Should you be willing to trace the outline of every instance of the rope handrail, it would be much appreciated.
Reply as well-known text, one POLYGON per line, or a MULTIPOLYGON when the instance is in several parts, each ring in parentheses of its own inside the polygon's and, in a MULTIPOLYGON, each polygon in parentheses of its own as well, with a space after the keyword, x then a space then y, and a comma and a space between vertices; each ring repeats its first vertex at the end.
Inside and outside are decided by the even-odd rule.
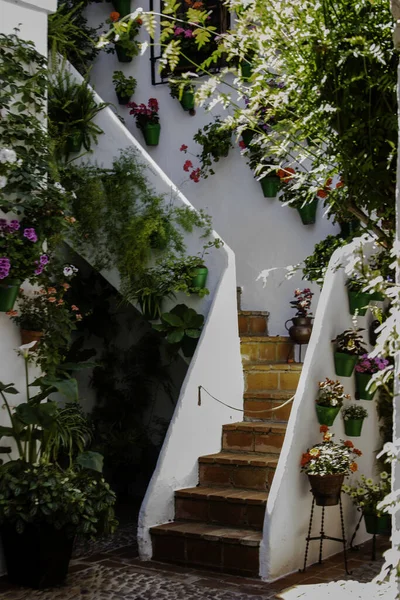
MULTIPOLYGON (((217 402, 233 410, 244 413, 244 409, 237 408, 230 405, 220 400, 214 396, 203 386, 199 384, 198 389, 198 406, 201 406, 202 399, 201 396, 201 390, 203 390, 213 399, 217 402)), ((270 412, 274 411, 279 410, 288 404, 293 401, 295 396, 294 395, 284 402, 284 403, 270 409, 265 409, 257 411, 251 410, 246 410, 247 413, 255 414, 260 413, 270 412)))

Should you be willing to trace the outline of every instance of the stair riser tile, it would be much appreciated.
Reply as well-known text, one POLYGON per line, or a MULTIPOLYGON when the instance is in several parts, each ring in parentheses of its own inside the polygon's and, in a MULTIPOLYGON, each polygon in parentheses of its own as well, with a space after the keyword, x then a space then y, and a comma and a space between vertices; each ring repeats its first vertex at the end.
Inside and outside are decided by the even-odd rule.
POLYGON ((261 420, 282 421, 288 421, 293 403, 291 402, 282 408, 276 411, 271 411, 271 409, 280 406, 283 402, 267 401, 254 401, 250 399, 244 399, 244 414, 245 418, 261 420))
POLYGON ((276 372, 270 371, 252 371, 250 372, 245 372, 245 388, 246 392, 251 392, 267 390, 271 390, 273 391, 278 390, 283 391, 296 390, 301 373, 296 371, 291 372, 289 371, 276 372))
POLYGON ((175 519, 180 520, 205 522, 238 527, 249 527, 261 530, 263 525, 265 510, 265 504, 257 505, 227 501, 220 501, 209 499, 196 500, 189 498, 176 497, 175 502, 175 519))
POLYGON ((206 486, 209 485, 228 486, 236 488, 245 488, 259 490, 264 490, 268 489, 267 481, 274 469, 270 467, 240 466, 231 465, 205 464, 199 464, 199 477, 200 485, 206 486))
POLYGON ((223 433, 223 442, 222 449, 228 451, 238 451, 264 453, 279 453, 280 449, 282 446, 284 438, 284 433, 274 433, 272 432, 265 434, 253 432, 233 431, 228 431, 223 433))
POLYGON ((279 454, 283 444, 284 438, 284 434, 268 433, 270 434, 255 434, 254 448, 255 452, 260 453, 277 453, 279 454))
POLYGON ((268 331, 268 317, 264 316, 251 316, 239 315, 238 319, 239 331, 239 335, 245 336, 248 335, 260 336, 261 335, 267 335, 268 331))
POLYGON ((289 359, 293 359, 293 350, 294 346, 290 343, 269 341, 265 342, 256 341, 254 342, 246 342, 241 344, 242 362, 245 364, 249 362, 258 362, 262 363, 275 362, 285 362, 289 359))

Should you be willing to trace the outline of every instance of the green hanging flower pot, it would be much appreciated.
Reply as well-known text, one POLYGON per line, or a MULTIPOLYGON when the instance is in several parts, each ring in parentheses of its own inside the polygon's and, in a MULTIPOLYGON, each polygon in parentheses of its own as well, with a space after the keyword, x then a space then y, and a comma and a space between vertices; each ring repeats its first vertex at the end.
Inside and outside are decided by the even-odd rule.
POLYGON ((117 56, 119 62, 124 63, 128 63, 132 62, 133 58, 127 52, 126 48, 117 43, 116 42, 115 47, 115 48, 117 56))
POLYGON ((194 92, 189 90, 185 91, 183 91, 182 96, 181 100, 180 98, 180 103, 182 107, 185 111, 190 111, 194 109, 195 103, 194 92))
POLYGON ((131 98, 131 96, 127 96, 120 94, 117 93, 118 103, 121 105, 127 105, 131 98))
POLYGON ((83 141, 82 138, 82 133, 79 131, 73 133, 68 136, 66 144, 66 148, 68 153, 79 153, 81 150, 83 141))
POLYGON ((323 406, 316 404, 316 410, 317 414, 318 422, 322 425, 332 426, 340 410, 340 407, 329 407, 323 406))
POLYGON ((143 133, 147 146, 157 146, 159 142, 161 128, 159 123, 146 123, 143 128, 143 133))
POLYGON ((354 315, 358 309, 358 315, 365 316, 368 306, 370 299, 370 294, 362 292, 356 292, 348 289, 349 309, 351 314, 354 315))
POLYGON ((316 213, 318 204, 318 200, 316 197, 312 202, 305 205, 297 209, 298 212, 301 218, 302 223, 305 225, 315 224, 316 218, 316 213))
POLYGON ((193 276, 192 280, 191 281, 191 287, 195 287, 198 288, 203 289, 207 286, 206 285, 208 274, 208 268, 206 267, 199 267, 197 268, 192 270, 193 276))
POLYGON ((372 375, 367 373, 361 373, 356 371, 355 374, 356 386, 356 390, 358 395, 360 399, 372 401, 376 391, 372 392, 366 389, 369 383, 372 378, 372 375))
POLYGON ((385 300, 385 296, 381 293, 380 292, 371 293, 369 297, 370 301, 377 301, 382 302, 385 300))
POLYGON ((246 147, 248 147, 252 140, 255 134, 255 132, 250 129, 246 129, 242 132, 241 136, 244 143, 246 147))
POLYGON ((279 190, 280 186, 280 178, 276 176, 266 176, 259 181, 261 185, 264 197, 269 198, 275 198, 279 190))
POLYGON ((354 369, 359 357, 358 356, 336 351, 334 354, 335 371, 336 375, 341 376, 350 377, 353 373, 354 369))
POLYGON ((131 13, 131 0, 113 0, 113 4, 115 9, 120 15, 121 17, 125 17, 127 15, 131 13))
POLYGON ((0 281, 0 312, 7 312, 13 309, 15 302, 17 298, 21 282, 20 280, 6 278, 0 281))
POLYGON ((364 513, 364 519, 366 530, 369 534, 391 535, 391 515, 386 514, 379 516, 375 514, 370 514, 364 513))
POLYGON ((249 79, 251 76, 253 71, 253 67, 252 63, 246 60, 242 60, 240 63, 240 67, 241 77, 244 79, 249 79))
POLYGON ((346 419, 345 421, 344 419, 344 424, 345 434, 348 436, 353 437, 357 437, 361 436, 362 427, 364 419, 346 419))

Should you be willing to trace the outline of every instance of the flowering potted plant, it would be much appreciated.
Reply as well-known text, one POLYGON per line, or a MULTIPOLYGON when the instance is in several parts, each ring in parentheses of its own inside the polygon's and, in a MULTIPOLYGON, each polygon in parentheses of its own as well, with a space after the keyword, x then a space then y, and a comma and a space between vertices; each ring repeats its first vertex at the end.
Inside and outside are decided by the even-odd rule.
POLYGON ((24 224, 15 219, 9 221, 5 219, 0 219, 0 312, 6 312, 13 309, 20 285, 26 279, 32 280, 42 272, 48 261, 47 255, 41 253, 41 244, 38 240, 37 234, 34 228, 24 226, 24 224))
POLYGON ((346 436, 358 437, 360 436, 364 419, 369 416, 367 410, 363 407, 357 404, 351 404, 347 406, 342 408, 342 414, 344 422, 345 432, 346 436))
POLYGON ((360 481, 358 481, 355 486, 342 485, 342 490, 349 495, 353 502, 363 514, 367 532, 371 534, 390 534, 391 528, 391 516, 378 508, 379 503, 383 501, 386 495, 390 493, 391 489, 391 480, 390 475, 384 471, 380 474, 380 481, 376 482, 371 478, 366 478, 363 474, 360 481))
POLYGON ((214 173, 212 166, 214 162, 219 162, 220 159, 228 156, 230 148, 233 148, 232 139, 232 129, 223 125, 220 118, 216 116, 215 121, 206 125, 193 136, 194 141, 202 146, 202 152, 197 156, 201 165, 200 169, 202 177, 206 178, 214 173))
POLYGON ((141 19, 130 19, 127 21, 119 21, 121 14, 118 12, 112 12, 107 22, 110 23, 111 32, 108 39, 113 45, 107 47, 106 52, 111 53, 116 52, 119 62, 128 63, 132 61, 133 57, 138 55, 140 51, 140 46, 136 39, 139 33, 142 23, 141 19))
POLYGON ((301 463, 301 471, 307 473, 311 486, 313 495, 318 506, 331 506, 338 505, 344 477, 352 472, 357 471, 358 467, 354 455, 358 456, 362 455, 361 451, 355 448, 352 442, 348 440, 345 441, 341 440, 339 445, 331 440, 335 435, 331 433, 326 425, 321 425, 320 432, 323 433, 323 442, 315 445, 302 454, 301 463))
POLYGON ((279 177, 282 185, 283 195, 279 198, 283 202, 290 202, 289 206, 297 210, 303 224, 308 225, 315 224, 318 204, 318 197, 313 196, 309 198, 307 202, 303 198, 299 198, 299 191, 297 187, 295 187, 296 179, 296 173, 294 169, 290 167, 284 167, 276 171, 279 177))
POLYGON ((115 89, 119 104, 123 105, 127 105, 135 91, 137 84, 136 78, 130 77, 126 77, 122 71, 114 71, 113 78, 113 82, 115 89))
POLYGON ((367 389, 372 378, 373 374, 385 369, 389 365, 389 361, 386 359, 378 357, 374 358, 370 358, 367 353, 360 356, 358 362, 355 367, 355 371, 356 387, 357 393, 360 399, 368 400, 372 400, 376 390, 367 389))
POLYGON ((296 289, 294 293, 295 300, 290 302, 291 306, 297 310, 296 315, 294 318, 286 320, 285 327, 289 333, 289 335, 294 342, 298 344, 307 344, 310 338, 312 330, 312 318, 310 310, 312 297, 314 295, 308 287, 302 290, 296 289), (288 330, 287 325, 288 321, 292 321, 292 326, 288 330))
POLYGON ((336 345, 334 355, 335 369, 336 375, 350 377, 358 360, 359 356, 365 354, 366 350, 362 336, 358 333, 364 329, 359 328, 355 329, 349 329, 338 335, 333 341, 336 345))
POLYGON ((32 295, 27 295, 21 288, 18 301, 18 310, 12 310, 7 313, 20 328, 21 338, 21 344, 28 344, 36 340, 37 343, 34 349, 35 351, 39 342, 43 335, 49 316, 47 308, 48 304, 44 299, 42 290, 35 290, 32 295))
POLYGON ((159 106, 158 101, 154 98, 150 98, 147 107, 143 103, 139 105, 135 102, 131 102, 126 105, 131 109, 129 113, 135 117, 137 126, 142 132, 148 146, 157 146, 159 142, 160 132, 161 127, 159 121, 159 114, 158 116, 159 106))
POLYGON ((171 80, 169 81, 170 93, 171 97, 178 99, 183 109, 188 112, 193 116, 195 113, 194 109, 195 105, 195 88, 193 84, 190 80, 185 80, 180 82, 171 80))
POLYGON ((319 381, 319 390, 318 397, 316 400, 316 410, 319 423, 325 425, 331 426, 333 423, 343 404, 344 399, 350 399, 350 396, 344 393, 344 388, 339 381, 334 381, 326 377, 325 381, 319 381))

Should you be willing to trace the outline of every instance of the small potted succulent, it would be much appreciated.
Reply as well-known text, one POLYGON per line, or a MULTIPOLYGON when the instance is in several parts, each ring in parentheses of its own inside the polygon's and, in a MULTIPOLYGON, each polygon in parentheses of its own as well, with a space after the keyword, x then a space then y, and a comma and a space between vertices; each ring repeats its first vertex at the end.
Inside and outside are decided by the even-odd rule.
POLYGON ((312 331, 312 318, 310 310, 312 297, 314 295, 308 287, 304 289, 296 289, 294 293, 295 300, 290 302, 291 306, 297 310, 296 315, 294 318, 286 320, 285 327, 289 333, 289 335, 294 342, 298 344, 308 344, 312 331), (292 321, 292 326, 288 330, 287 325, 288 321, 292 321))
POLYGON ((391 491, 391 479, 389 474, 385 471, 380 473, 380 481, 375 481, 371 478, 366 478, 363 474, 360 481, 356 482, 355 486, 342 485, 342 490, 349 495, 353 502, 363 514, 366 530, 368 533, 373 535, 377 534, 390 535, 391 529, 391 515, 377 507, 391 491))
POLYGON ((169 80, 170 93, 171 97, 179 100, 183 110, 188 111, 192 117, 195 113, 195 87, 193 83, 189 80, 177 81, 169 80))
POLYGON ((140 44, 136 39, 139 33, 142 22, 140 18, 126 20, 120 20, 121 14, 118 12, 111 12, 109 19, 106 20, 110 25, 111 32, 108 39, 111 43, 111 45, 107 47, 106 52, 114 54, 116 52, 119 62, 126 63, 131 62, 133 58, 139 54, 140 50, 140 44))
POLYGON ((366 353, 359 357, 359 362, 356 364, 355 369, 356 389, 358 397, 365 400, 372 400, 376 390, 367 389, 371 380, 373 375, 384 369, 389 365, 389 361, 387 359, 378 357, 374 358, 370 358, 368 354, 366 353))
POLYGON ((369 303, 371 299, 371 294, 368 292, 364 292, 362 291, 366 284, 366 282, 360 278, 354 277, 352 279, 348 280, 346 284, 348 293, 349 305, 350 314, 355 315, 356 313, 360 316, 365 316, 369 303))
POLYGON ((160 332, 166 337, 166 341, 170 344, 173 352, 177 352, 181 349, 185 357, 189 358, 193 356, 204 324, 204 316, 198 313, 193 309, 188 307, 184 304, 176 305, 170 312, 161 314, 161 323, 152 326, 153 328, 160 332))
POLYGON ((147 106, 143 103, 139 105, 134 102, 130 102, 126 105, 131 109, 130 114, 134 116, 136 120, 136 125, 142 132, 148 146, 158 146, 161 127, 159 121, 159 105, 157 99, 153 98, 149 98, 147 106))
POLYGON ((333 341, 336 345, 334 355, 335 369, 336 375, 350 377, 360 356, 366 353, 366 350, 363 339, 359 332, 364 330, 361 328, 354 329, 347 329, 336 337, 333 341))
POLYGON ((325 381, 319 381, 319 392, 316 401, 316 409, 318 421, 322 425, 331 426, 333 423, 342 406, 345 399, 350 399, 349 395, 344 393, 344 388, 339 381, 335 381, 326 377, 325 381))
POLYGON ((361 434, 362 427, 364 419, 368 417, 368 413, 366 409, 358 404, 353 403, 346 406, 342 408, 342 414, 344 422, 345 434, 352 437, 359 437, 361 434))
POLYGON ((116 94, 120 105, 127 105, 135 91, 137 84, 136 78, 130 77, 126 77, 122 71, 114 71, 113 78, 113 82, 115 89, 116 94))
POLYGON ((320 431, 323 435, 323 442, 315 445, 302 454, 301 463, 301 471, 307 474, 317 506, 331 506, 338 505, 344 477, 351 473, 357 471, 358 467, 354 457, 362 455, 361 451, 355 448, 352 442, 348 440, 342 441, 338 444, 332 441, 333 435, 326 425, 321 425, 320 431))

